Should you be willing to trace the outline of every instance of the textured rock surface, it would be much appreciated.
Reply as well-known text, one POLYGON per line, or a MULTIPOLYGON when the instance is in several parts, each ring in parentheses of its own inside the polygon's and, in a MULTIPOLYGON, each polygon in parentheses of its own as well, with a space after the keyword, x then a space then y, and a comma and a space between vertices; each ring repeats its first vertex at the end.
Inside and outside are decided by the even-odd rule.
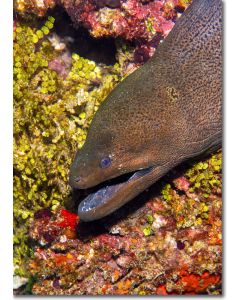
POLYGON ((76 25, 77 24, 82 25, 89 29, 89 30, 94 37, 112 36, 125 38, 129 40, 135 39, 146 40, 151 40, 157 33, 165 37, 171 30, 177 17, 179 12, 183 12, 184 10, 191 1, 189 0, 153 0, 149 1, 135 0, 127 0, 125 1, 119 0, 49 0, 45 1, 39 0, 15 0, 15 7, 16 11, 24 13, 32 12, 42 17, 46 13, 48 9, 53 7, 58 4, 64 7, 76 25))
POLYGON ((60 208, 53 213, 47 210, 37 212, 31 224, 30 235, 35 242, 34 253, 29 265, 30 271, 35 280, 32 291, 34 294, 47 295, 72 295, 125 294, 142 295, 157 294, 161 295, 174 294, 221 294, 222 243, 221 226, 221 168, 221 154, 219 153, 204 161, 196 164, 184 173, 179 169, 153 186, 152 188, 112 215, 100 221, 91 223, 81 223, 76 215, 60 208))

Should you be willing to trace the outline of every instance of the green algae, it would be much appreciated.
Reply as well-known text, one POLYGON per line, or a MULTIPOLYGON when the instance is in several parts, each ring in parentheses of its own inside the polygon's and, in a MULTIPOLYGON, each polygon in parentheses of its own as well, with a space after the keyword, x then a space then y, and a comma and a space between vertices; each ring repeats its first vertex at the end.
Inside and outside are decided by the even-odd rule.
POLYGON ((154 222, 154 217, 152 215, 148 214, 146 217, 148 223, 151 224, 154 222))
POLYGON ((144 236, 150 236, 152 232, 151 227, 152 226, 146 226, 143 228, 143 232, 144 236))
POLYGON ((178 229, 183 228, 187 228, 193 226, 199 226, 204 222, 208 222, 209 216, 209 208, 212 204, 213 199, 217 196, 221 195, 222 190, 222 154, 221 151, 214 153, 209 157, 201 161, 191 163, 188 169, 182 174, 189 184, 188 188, 182 196, 173 184, 168 182, 164 184, 161 190, 161 196, 169 210, 169 214, 175 218, 177 227, 178 229))
POLYGON ((70 165, 77 148, 81 148, 84 143, 90 123, 101 102, 120 80, 119 68, 117 64, 113 66, 99 65, 92 61, 80 57, 77 53, 72 54, 70 70, 65 77, 48 67, 53 59, 61 59, 62 52, 55 49, 48 38, 54 28, 54 18, 49 16, 45 23, 40 29, 18 22, 14 34, 14 66, 13 70, 14 80, 13 92, 14 96, 14 187, 14 257, 15 273, 22 276, 26 274, 25 261, 31 253, 27 232, 30 220, 36 211, 42 208, 56 209, 59 204, 63 204, 70 196, 70 189, 68 183, 68 174, 70 165))
POLYGON ((186 176, 189 180, 190 184, 189 192, 199 192, 204 198, 208 198, 211 193, 215 193, 219 190, 221 190, 222 182, 222 175, 221 171, 222 161, 222 153, 216 153, 211 156, 208 160, 203 162, 199 162, 195 164, 186 172, 186 176))
POLYGON ((154 231, 156 226, 166 226, 164 224, 169 217, 173 219, 176 224, 177 229, 194 228, 201 228, 202 225, 207 224, 211 224, 212 220, 211 218, 212 210, 217 209, 217 203, 222 191, 222 153, 219 149, 219 151, 202 160, 197 162, 192 161, 185 164, 185 170, 180 176, 167 179, 167 177, 162 179, 160 182, 159 199, 162 206, 153 216, 149 210, 145 217, 146 223, 142 230, 142 231, 145 236, 149 236, 154 231), (164 221, 159 221, 158 216, 164 221))
POLYGON ((154 25, 155 21, 154 18, 150 17, 148 17, 145 21, 146 30, 149 32, 154 36, 156 33, 156 29, 155 31, 154 25))
POLYGON ((161 191, 163 199, 167 201, 168 202, 170 202, 173 198, 172 193, 171 195, 172 188, 171 190, 171 186, 168 182, 167 184, 165 184, 161 191))

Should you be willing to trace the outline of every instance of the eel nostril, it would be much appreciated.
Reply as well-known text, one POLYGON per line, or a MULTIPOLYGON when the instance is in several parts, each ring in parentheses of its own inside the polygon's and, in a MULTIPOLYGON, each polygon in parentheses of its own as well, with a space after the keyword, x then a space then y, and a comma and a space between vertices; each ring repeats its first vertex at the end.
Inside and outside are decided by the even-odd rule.
POLYGON ((78 183, 79 182, 81 181, 81 177, 80 176, 76 176, 74 179, 74 181, 78 183))

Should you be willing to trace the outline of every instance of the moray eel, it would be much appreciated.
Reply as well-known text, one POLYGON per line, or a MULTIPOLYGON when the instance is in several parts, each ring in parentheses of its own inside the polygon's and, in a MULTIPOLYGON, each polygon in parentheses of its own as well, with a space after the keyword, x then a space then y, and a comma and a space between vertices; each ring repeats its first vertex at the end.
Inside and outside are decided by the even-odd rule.
POLYGON ((100 106, 92 121, 85 144, 77 153, 70 170, 70 184, 73 188, 82 189, 100 185, 98 190, 85 198, 78 207, 78 213, 82 221, 92 221, 103 217, 111 213, 132 199, 155 182, 170 170, 184 161, 221 146, 222 134, 222 114, 221 110, 222 94, 222 2, 218 0, 193 0, 193 2, 181 16, 168 36, 158 47, 152 58, 145 64, 126 78, 111 92, 100 106), (118 184, 114 179, 114 178, 119 178, 118 184))

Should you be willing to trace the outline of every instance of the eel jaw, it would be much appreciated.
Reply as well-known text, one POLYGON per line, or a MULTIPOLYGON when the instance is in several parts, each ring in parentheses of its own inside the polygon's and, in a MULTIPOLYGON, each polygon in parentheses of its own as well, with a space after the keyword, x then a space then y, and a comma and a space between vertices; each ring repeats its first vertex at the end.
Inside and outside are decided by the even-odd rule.
POLYGON ((87 222, 99 219, 108 215, 119 208, 132 199, 151 185, 156 181, 163 175, 162 169, 159 165, 155 167, 149 167, 149 168, 137 171, 125 182, 117 184, 112 185, 108 185, 100 189, 96 192, 89 195, 79 204, 78 209, 78 215, 80 216, 80 220, 87 222))

